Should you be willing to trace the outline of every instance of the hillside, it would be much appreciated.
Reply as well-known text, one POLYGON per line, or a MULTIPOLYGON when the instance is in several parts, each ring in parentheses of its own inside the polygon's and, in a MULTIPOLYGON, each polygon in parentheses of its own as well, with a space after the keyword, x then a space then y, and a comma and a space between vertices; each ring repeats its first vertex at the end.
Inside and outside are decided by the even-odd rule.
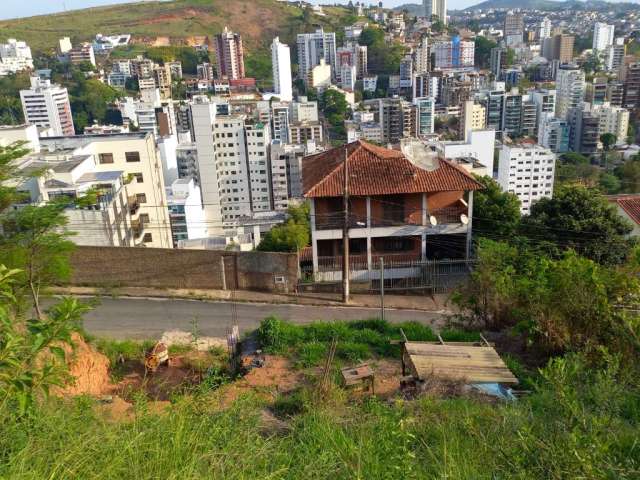
POLYGON ((152 45, 183 45, 192 43, 195 36, 210 36, 219 32, 227 25, 233 30, 241 32, 248 48, 265 47, 277 35, 289 42, 293 41, 296 33, 313 30, 315 24, 331 27, 336 27, 347 23, 352 15, 346 8, 334 7, 325 9, 326 17, 320 17, 290 4, 273 0, 229 1, 219 0, 173 0, 169 1, 152 1, 93 8, 13 20, 0 21, 0 41, 12 37, 27 41, 35 51, 47 51, 56 47, 58 39, 64 36, 70 36, 74 42, 90 40, 97 33, 107 34, 128 33, 133 34, 133 43, 152 45))

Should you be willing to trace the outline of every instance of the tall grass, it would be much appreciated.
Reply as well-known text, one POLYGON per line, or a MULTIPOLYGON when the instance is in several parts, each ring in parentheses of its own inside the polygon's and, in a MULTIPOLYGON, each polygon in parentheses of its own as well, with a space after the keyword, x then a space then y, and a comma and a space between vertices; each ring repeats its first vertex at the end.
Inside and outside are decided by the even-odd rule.
POLYGON ((637 479, 640 465, 640 390, 636 378, 618 370, 614 362, 601 369, 591 370, 578 358, 554 361, 542 374, 543 381, 535 393, 518 403, 493 405, 470 399, 427 399, 389 404, 374 400, 352 405, 337 397, 322 404, 308 394, 278 406, 289 426, 286 431, 266 430, 261 418, 264 401, 250 395, 237 401, 226 411, 217 410, 214 397, 186 397, 178 401, 167 415, 146 414, 142 403, 134 421, 119 423, 105 420, 87 398, 68 403, 52 399, 27 418, 19 419, 9 411, 0 412, 0 478, 112 479, 201 478, 232 479, 528 479, 637 479))
MULTIPOLYGON (((355 362, 377 357, 399 358, 400 346, 391 342, 402 338, 401 329, 410 341, 436 341, 438 338, 431 328, 417 322, 407 322, 392 324, 384 320, 376 319, 348 322, 344 321, 326 322, 315 322, 308 325, 296 325, 282 320, 271 315, 263 320, 258 331, 258 337, 264 349, 270 353, 291 355, 295 360, 296 365, 303 367, 318 365, 325 356, 330 341, 334 338, 339 339, 336 351, 336 358, 351 362, 355 362)), ((440 333, 444 341, 480 341, 480 333, 449 329, 440 333)))

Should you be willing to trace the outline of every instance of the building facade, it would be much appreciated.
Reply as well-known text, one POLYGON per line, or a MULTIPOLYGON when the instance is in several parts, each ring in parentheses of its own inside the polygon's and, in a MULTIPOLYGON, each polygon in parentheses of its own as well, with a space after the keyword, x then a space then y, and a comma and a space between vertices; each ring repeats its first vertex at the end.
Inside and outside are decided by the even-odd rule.
POLYGON ((48 80, 43 80, 38 77, 31 77, 31 88, 27 90, 21 90, 20 93, 24 115, 26 123, 32 124, 41 127, 51 128, 55 136, 68 136, 76 134, 75 132, 68 93, 67 89, 52 83, 48 80))

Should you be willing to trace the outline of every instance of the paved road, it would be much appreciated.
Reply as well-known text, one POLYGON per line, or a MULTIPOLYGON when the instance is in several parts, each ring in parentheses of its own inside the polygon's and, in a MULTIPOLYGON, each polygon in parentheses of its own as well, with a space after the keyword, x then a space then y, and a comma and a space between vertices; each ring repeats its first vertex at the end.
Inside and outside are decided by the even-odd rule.
MULTIPOLYGON (((85 328, 94 335, 118 339, 132 338, 139 339, 158 338, 164 331, 176 329, 188 331, 193 331, 195 321, 201 335, 220 337, 225 335, 232 316, 232 304, 225 302, 211 302, 165 299, 102 298, 94 310, 85 316, 85 328)), ((347 307, 327 307, 236 303, 238 323, 242 332, 255 329, 263 318, 274 313, 280 318, 302 324, 318 320, 353 320, 377 317, 380 309, 347 307)), ((443 315, 436 312, 428 312, 408 310, 386 310, 386 318, 393 322, 415 320, 431 325, 443 320, 443 315)))

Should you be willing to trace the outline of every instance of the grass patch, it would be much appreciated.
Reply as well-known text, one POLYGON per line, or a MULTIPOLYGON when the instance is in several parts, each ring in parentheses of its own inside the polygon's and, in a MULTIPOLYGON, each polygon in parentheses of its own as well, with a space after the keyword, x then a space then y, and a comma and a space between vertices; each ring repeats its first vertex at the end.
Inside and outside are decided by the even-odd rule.
MULTIPOLYGON (((268 353, 286 355, 290 356, 298 368, 305 368, 320 365, 325 357, 329 344, 334 337, 338 339, 336 358, 350 363, 354 363, 374 358, 399 358, 400 346, 390 341, 402 339, 401 329, 410 341, 437 341, 437 337, 431 328, 417 322, 406 322, 394 324, 378 319, 371 319, 359 321, 314 322, 308 325, 296 325, 282 320, 274 316, 270 316, 261 322, 258 332, 258 337, 264 350, 268 353)), ((441 335, 445 341, 480 341, 479 333, 451 329, 443 331, 441 335)))

